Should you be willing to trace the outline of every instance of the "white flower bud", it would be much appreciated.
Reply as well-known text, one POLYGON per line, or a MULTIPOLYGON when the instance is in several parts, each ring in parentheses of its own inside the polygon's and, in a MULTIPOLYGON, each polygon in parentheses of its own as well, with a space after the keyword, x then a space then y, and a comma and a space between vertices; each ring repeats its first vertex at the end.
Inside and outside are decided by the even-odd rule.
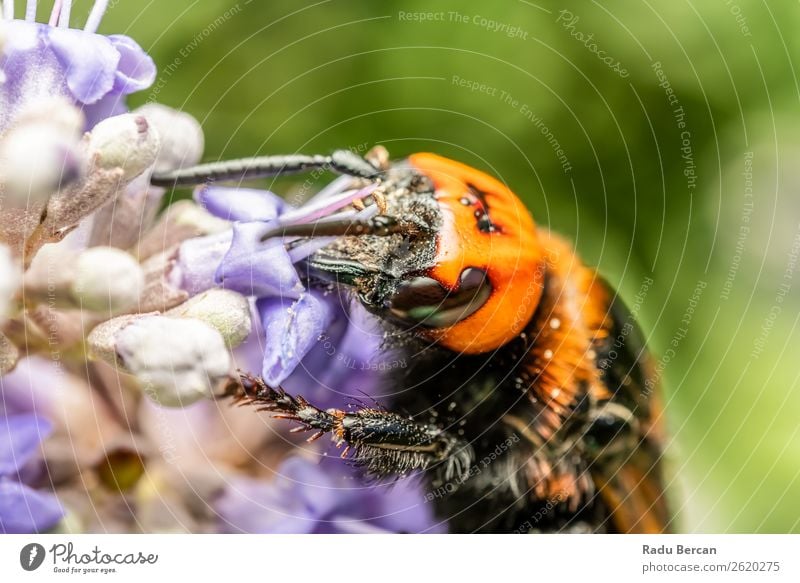
POLYGON ((182 229, 186 228, 199 235, 203 235, 217 233, 230 228, 231 223, 224 219, 214 216, 202 207, 191 201, 180 201, 177 203, 181 205, 172 216, 176 227, 182 229))
POLYGON ((136 320, 123 328, 116 334, 116 352, 125 369, 136 377, 146 395, 159 405, 171 407, 184 407, 204 398, 211 398, 214 386, 230 373, 231 359, 222 337, 216 329, 200 320, 155 316, 151 316, 136 320))
POLYGON ((161 138, 161 142, 154 168, 156 172, 167 172, 199 163, 204 149, 204 136, 201 126, 194 117, 188 114, 157 103, 150 103, 137 109, 134 113, 145 116, 150 124, 155 128, 161 138))
POLYGON ((158 314, 154 312, 147 314, 129 314, 116 317, 101 323, 92 329, 86 340, 87 342, 89 358, 93 360, 101 360, 111 365, 118 367, 124 366, 117 353, 117 334, 127 326, 144 317, 156 316, 158 314))
POLYGON ((232 348, 242 343, 250 333, 252 327, 249 302, 243 295, 229 290, 215 288, 197 295, 180 305, 168 311, 166 315, 187 318, 194 318, 210 324, 220 333, 228 346, 232 348))
POLYGON ((142 115, 124 114, 103 120, 93 128, 88 137, 88 147, 90 156, 97 161, 99 167, 105 169, 121 168, 123 172, 122 180, 127 182, 146 171, 155 162, 160 142, 158 133, 142 115))
POLYGON ((83 117, 79 110, 65 102, 53 99, 45 101, 21 113, 0 142, 0 190, 4 194, 3 207, 24 207, 44 201, 67 184, 74 181, 82 175, 85 163, 80 141, 80 128, 83 124, 83 117))
POLYGON ((107 247, 94 247, 79 253, 62 245, 50 245, 43 248, 33 260, 23 279, 23 297, 27 303, 37 302, 45 303, 53 307, 79 308, 99 312, 116 312, 130 308, 137 304, 145 284, 144 270, 130 254, 115 248, 107 247))
POLYGON ((21 268, 12 256, 11 251, 6 245, 0 243, 0 322, 1 324, 7 315, 11 301, 21 282, 21 268))
POLYGON ((83 112, 63 97, 53 97, 35 101, 31 105, 23 106, 17 111, 14 121, 14 125, 39 122, 46 122, 66 135, 79 139, 82 135, 86 121, 83 112))
POLYGON ((75 268, 75 276, 71 286, 71 292, 77 304, 86 309, 97 311, 118 311, 136 305, 145 283, 144 273, 138 262, 129 254, 113 247, 95 247, 87 250, 78 256, 75 268))

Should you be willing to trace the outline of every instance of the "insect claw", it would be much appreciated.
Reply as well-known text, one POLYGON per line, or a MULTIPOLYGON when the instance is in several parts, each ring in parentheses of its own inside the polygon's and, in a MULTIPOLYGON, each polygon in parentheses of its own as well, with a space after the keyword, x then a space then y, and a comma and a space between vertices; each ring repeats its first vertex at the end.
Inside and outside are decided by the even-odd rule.
POLYGON ((272 417, 276 419, 282 419, 294 421, 300 421, 300 419, 297 415, 293 414, 289 414, 281 413, 279 414, 274 414, 272 417))
POLYGON ((289 433, 297 433, 309 431, 309 428, 306 426, 298 426, 289 430, 289 433))
POLYGON ((343 459, 345 459, 350 450, 350 446, 348 444, 343 451, 340 457, 343 459))
POLYGON ((317 440, 324 435, 325 432, 320 430, 311 436, 306 440, 309 444, 317 440))

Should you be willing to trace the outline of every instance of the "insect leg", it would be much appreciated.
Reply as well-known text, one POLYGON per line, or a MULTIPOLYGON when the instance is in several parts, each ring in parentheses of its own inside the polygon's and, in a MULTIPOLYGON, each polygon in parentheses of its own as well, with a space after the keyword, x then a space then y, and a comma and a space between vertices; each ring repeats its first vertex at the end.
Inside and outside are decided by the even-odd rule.
POLYGON ((349 412, 333 409, 325 411, 316 407, 300 396, 291 396, 281 389, 270 388, 262 379, 242 374, 240 379, 232 379, 221 396, 234 398, 238 402, 255 405, 260 411, 270 411, 274 417, 298 422, 300 430, 315 431, 312 440, 329 433, 336 444, 353 451, 352 460, 376 477, 405 474, 414 470, 425 470, 442 463, 446 479, 464 476, 468 471, 474 456, 469 445, 434 425, 421 423, 389 411, 365 407, 349 412))
POLYGON ((154 174, 151 178, 151 185, 169 187, 203 184, 214 181, 238 181, 282 174, 297 173, 319 168, 327 168, 337 173, 373 179, 380 173, 373 165, 360 156, 348 150, 336 150, 330 155, 281 155, 247 158, 204 164, 160 174, 154 174))

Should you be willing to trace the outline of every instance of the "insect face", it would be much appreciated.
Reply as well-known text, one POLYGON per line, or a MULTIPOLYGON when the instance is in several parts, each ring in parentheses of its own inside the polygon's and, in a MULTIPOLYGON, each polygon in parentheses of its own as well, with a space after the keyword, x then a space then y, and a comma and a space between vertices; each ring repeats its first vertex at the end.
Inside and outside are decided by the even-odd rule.
POLYGON ((393 225, 402 225, 390 235, 365 234, 341 237, 311 257, 308 263, 311 273, 323 278, 334 276, 336 281, 353 287, 366 308, 387 320, 414 327, 418 334, 454 351, 475 354, 497 349, 517 336, 532 317, 542 293, 542 257, 533 220, 518 198, 503 184, 490 176, 454 161, 430 154, 414 154, 405 163, 389 168, 381 185, 381 217, 393 225))

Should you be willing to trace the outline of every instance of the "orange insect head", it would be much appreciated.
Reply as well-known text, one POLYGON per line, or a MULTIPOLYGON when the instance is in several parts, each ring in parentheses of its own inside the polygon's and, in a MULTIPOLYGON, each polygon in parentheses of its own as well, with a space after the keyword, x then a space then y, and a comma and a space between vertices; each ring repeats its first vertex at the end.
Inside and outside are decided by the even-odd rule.
POLYGON ((457 290, 462 272, 468 268, 476 268, 485 272, 493 290, 488 300, 471 315, 448 327, 430 329, 427 333, 445 347, 458 352, 477 354, 497 349, 519 335, 533 316, 542 294, 545 260, 537 236, 534 222, 528 210, 514 193, 500 181, 480 171, 458 162, 431 153, 420 153, 409 156, 409 163, 433 181, 442 215, 442 224, 437 240, 436 257, 428 275, 453 292, 457 290))

